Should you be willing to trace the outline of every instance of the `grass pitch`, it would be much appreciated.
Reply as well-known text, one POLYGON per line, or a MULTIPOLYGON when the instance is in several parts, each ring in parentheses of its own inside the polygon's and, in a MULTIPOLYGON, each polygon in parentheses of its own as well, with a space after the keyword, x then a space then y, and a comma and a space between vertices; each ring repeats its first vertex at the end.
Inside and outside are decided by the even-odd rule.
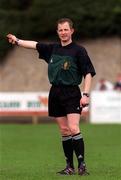
MULTIPOLYGON (((60 176, 55 173, 65 167, 65 163, 61 145, 61 138, 56 124, 22 125, 8 124, 10 125, 1 124, 0 127, 0 180, 63 180, 67 179, 72 180, 78 180, 82 179, 87 180, 121 180, 121 125, 100 125, 80 124, 81 129, 85 140, 86 153, 86 162, 90 175, 81 177, 77 175, 71 176, 60 176)), ((77 166, 76 157, 75 159, 75 166, 77 166)))

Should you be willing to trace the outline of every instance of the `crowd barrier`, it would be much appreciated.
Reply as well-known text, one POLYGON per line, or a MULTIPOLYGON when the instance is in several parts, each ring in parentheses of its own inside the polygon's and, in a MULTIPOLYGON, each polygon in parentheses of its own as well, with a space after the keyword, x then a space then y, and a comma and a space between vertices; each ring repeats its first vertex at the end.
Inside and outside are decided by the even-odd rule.
POLYGON ((111 90, 113 91, 93 91, 91 92, 90 107, 90 122, 93 123, 121 123, 121 92, 111 90))
POLYGON ((0 95, 0 116, 32 116, 32 121, 35 125, 36 124, 38 120, 38 116, 48 116, 48 92, 15 92, 5 93, 1 92, 0 95))
MULTIPOLYGON (((1 92, 0 95, 0 116, 32 116, 32 121, 35 125, 38 121, 38 116, 48 116, 48 92, 14 92, 10 93, 6 92, 1 92)), ((121 123, 121 92, 113 91, 103 91, 105 92, 97 91, 92 91, 91 93, 90 102, 90 106, 83 109, 82 114, 83 116, 89 115, 89 119, 90 123, 121 123)))

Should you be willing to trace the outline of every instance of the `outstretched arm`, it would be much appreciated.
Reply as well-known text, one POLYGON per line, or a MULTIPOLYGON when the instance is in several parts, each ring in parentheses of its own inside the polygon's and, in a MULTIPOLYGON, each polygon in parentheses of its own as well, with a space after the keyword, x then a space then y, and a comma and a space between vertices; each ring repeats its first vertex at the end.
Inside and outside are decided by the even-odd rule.
POLYGON ((17 45, 25 48, 36 49, 36 46, 37 42, 35 41, 24 40, 18 39, 15 35, 11 34, 8 34, 7 37, 9 43, 16 44, 17 45))

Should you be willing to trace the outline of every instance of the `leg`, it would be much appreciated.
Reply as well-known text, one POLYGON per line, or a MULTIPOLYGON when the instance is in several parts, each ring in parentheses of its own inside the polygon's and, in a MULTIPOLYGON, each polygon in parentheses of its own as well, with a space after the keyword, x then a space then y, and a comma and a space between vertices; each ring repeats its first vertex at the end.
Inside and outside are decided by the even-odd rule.
POLYGON ((50 91, 49 98, 49 115, 55 117, 55 121, 56 120, 60 130, 62 137, 62 143, 63 149, 66 159, 67 167, 63 170, 57 173, 61 174, 68 175, 74 174, 73 161, 73 151, 72 138, 70 130, 67 123, 66 112, 64 107, 60 101, 61 101, 60 98, 62 96, 61 93, 62 92, 60 87, 54 86, 52 86, 50 91))
POLYGON ((55 119, 59 127, 61 135, 63 136, 67 136, 71 135, 70 129, 69 129, 67 120, 66 116, 62 117, 56 117, 55 119))
POLYGON ((70 130, 67 123, 67 119, 65 115, 64 117, 60 117, 56 118, 57 123, 59 127, 62 137, 62 142, 63 150, 65 155, 66 161, 67 166, 66 167, 64 170, 58 172, 59 174, 70 175, 74 174, 73 156, 73 149, 72 138, 70 130))
POLYGON ((70 114, 68 114, 67 117, 68 125, 70 129, 72 135, 73 143, 73 148, 77 157, 78 163, 78 167, 79 173, 80 175, 84 175, 87 174, 84 161, 84 143, 82 135, 80 132, 79 124, 80 118, 80 114, 74 113, 70 114))
POLYGON ((72 113, 74 114, 69 114, 67 115, 68 119, 68 124, 72 135, 73 143, 73 147, 77 157, 78 161, 78 166, 79 168, 81 164, 84 160, 84 142, 82 136, 81 132, 80 134, 79 124, 80 118, 80 114, 72 113))
POLYGON ((80 114, 74 113, 71 114, 71 113, 67 115, 67 118, 68 126, 71 132, 71 135, 74 135, 80 133, 79 123, 80 121, 80 114))

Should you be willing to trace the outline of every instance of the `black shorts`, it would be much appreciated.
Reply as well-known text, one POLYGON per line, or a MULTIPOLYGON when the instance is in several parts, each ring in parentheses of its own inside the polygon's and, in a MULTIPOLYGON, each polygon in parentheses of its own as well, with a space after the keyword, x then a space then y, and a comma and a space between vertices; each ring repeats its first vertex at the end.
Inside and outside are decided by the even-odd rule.
POLYGON ((55 86, 53 84, 50 90, 49 97, 49 116, 56 117, 62 117, 68 115, 66 114, 75 113, 81 114, 81 110, 80 105, 81 94, 80 90, 78 86, 55 86))

